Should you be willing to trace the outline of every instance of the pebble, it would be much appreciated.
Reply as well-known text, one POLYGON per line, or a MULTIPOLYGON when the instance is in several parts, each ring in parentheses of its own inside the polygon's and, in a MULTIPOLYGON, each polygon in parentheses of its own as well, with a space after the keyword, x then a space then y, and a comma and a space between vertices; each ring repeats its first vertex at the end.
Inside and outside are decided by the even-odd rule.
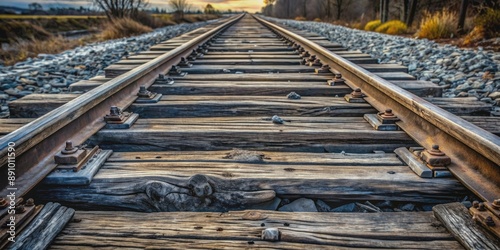
MULTIPOLYGON (((408 67, 409 73, 417 79, 429 80, 448 88, 444 89, 443 97, 459 97, 458 93, 474 88, 483 91, 478 93, 478 99, 486 97, 487 93, 500 90, 500 71, 500 53, 484 50, 480 47, 476 49, 461 48, 451 45, 442 45, 426 39, 416 39, 364 31, 326 23, 318 22, 298 21, 263 17, 274 22, 301 30, 305 30, 316 33, 325 37, 331 41, 339 43, 349 50, 357 50, 369 54, 381 63, 396 63, 408 67), (496 73, 497 83, 492 87, 478 81, 487 71, 496 73)), ((489 79, 494 77, 488 74, 489 79)))
POLYGON ((284 120, 280 117, 278 115, 274 115, 271 119, 273 123, 278 124, 283 124, 284 122, 284 120))

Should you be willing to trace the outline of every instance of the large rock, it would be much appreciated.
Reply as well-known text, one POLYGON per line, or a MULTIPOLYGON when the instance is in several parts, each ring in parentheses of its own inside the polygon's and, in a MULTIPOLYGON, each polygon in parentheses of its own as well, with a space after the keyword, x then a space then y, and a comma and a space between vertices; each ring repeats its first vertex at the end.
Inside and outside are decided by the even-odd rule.
POLYGON ((279 211, 296 212, 318 212, 318 211, 313 200, 304 198, 300 198, 300 199, 294 201, 289 204, 285 205, 280 208, 279 207, 279 211))
POLYGON ((354 203, 350 203, 332 209, 331 212, 355 212, 356 210, 356 204, 354 203))

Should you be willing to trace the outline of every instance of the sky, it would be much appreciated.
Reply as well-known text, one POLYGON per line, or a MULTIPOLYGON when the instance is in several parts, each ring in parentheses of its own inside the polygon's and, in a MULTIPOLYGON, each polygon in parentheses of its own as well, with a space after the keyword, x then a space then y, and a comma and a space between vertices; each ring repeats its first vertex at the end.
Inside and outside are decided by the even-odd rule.
MULTIPOLYGON (((202 9, 209 3, 216 9, 223 11, 228 9, 235 10, 245 10, 249 12, 255 12, 260 10, 263 5, 263 0, 191 0, 190 2, 195 8, 202 9)), ((71 6, 75 7, 84 6, 90 6, 90 0, 0 0, 0 5, 7 6, 13 6, 27 8, 28 4, 33 2, 37 2, 41 4, 44 8, 57 7, 66 7, 71 6)), ((168 0, 149 0, 150 6, 155 7, 164 8, 168 8, 168 0)))

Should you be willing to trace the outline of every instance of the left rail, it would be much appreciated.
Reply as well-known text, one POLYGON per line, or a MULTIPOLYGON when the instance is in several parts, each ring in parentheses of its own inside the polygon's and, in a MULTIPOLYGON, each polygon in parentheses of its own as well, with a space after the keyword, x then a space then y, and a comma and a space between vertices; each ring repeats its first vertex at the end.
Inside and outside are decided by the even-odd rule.
POLYGON ((56 167, 52 156, 63 148, 66 141, 70 140, 76 144, 80 144, 105 125, 103 118, 112 105, 124 109, 133 103, 136 98, 136 94, 140 86, 148 87, 153 84, 158 75, 166 72, 174 65, 180 62, 181 58, 187 56, 200 45, 206 42, 242 18, 244 14, 231 17, 231 18, 209 31, 149 62, 111 80, 37 119, 5 136, 0 139, 0 174, 6 178, 0 179, 0 197, 5 197, 11 189, 16 191, 16 196, 23 196, 56 167), (9 164, 12 171, 14 166, 15 179, 13 183, 8 178, 9 164))

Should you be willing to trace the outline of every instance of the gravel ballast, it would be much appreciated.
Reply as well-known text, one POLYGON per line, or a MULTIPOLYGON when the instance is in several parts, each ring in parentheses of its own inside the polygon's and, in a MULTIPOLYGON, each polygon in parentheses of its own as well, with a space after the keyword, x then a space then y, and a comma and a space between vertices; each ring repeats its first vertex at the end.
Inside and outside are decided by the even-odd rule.
POLYGON ((103 69, 112 64, 120 60, 122 56, 131 54, 147 50, 152 46, 169 39, 217 21, 216 19, 210 21, 175 25, 157 29, 152 32, 137 36, 94 43, 68 50, 58 54, 40 54, 35 58, 30 58, 26 61, 17 63, 12 66, 6 66, 0 65, 0 118, 8 115, 8 109, 6 103, 33 93, 58 93, 67 92, 67 87, 71 84, 81 80, 87 80, 95 76, 104 74, 103 69))
POLYGON ((500 53, 483 50, 480 46, 476 49, 465 49, 450 45, 442 45, 426 39, 416 39, 364 31, 326 23, 288 20, 264 17, 269 20, 279 24, 316 33, 342 45, 349 50, 357 50, 369 54, 381 63, 397 63, 408 67, 409 73, 420 80, 430 81, 444 87, 443 97, 475 97, 484 102, 500 106, 500 73, 498 73, 500 62, 500 53))

